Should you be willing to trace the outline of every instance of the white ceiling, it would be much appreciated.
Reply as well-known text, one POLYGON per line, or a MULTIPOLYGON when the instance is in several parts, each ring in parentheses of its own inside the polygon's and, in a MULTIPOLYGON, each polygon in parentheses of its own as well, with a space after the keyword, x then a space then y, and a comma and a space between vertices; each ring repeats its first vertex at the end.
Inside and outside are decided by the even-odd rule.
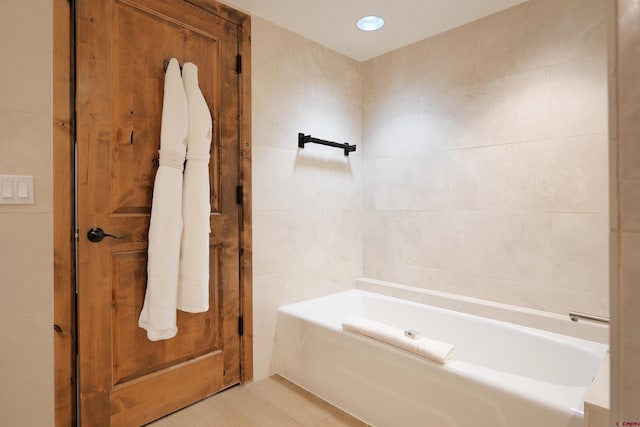
POLYGON ((363 61, 409 44, 524 2, 525 0, 222 0, 222 2, 252 15, 258 16, 357 60, 363 61), (380 31, 366 32, 357 29, 356 21, 366 15, 377 15, 384 18, 385 25, 380 31))

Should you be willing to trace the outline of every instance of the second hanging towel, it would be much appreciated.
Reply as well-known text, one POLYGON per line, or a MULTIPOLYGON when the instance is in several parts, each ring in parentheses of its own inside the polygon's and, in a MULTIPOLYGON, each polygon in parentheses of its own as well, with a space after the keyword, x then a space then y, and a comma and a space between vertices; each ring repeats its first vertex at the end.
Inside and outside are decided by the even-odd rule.
POLYGON ((194 313, 205 312, 209 307, 209 243, 211 206, 210 201, 209 164, 212 133, 212 118, 206 102, 199 88, 197 68, 193 63, 184 63, 182 77, 188 101, 189 119, 189 131, 183 187, 182 213, 184 224, 181 245, 179 281, 177 301, 177 308, 183 311, 194 313))

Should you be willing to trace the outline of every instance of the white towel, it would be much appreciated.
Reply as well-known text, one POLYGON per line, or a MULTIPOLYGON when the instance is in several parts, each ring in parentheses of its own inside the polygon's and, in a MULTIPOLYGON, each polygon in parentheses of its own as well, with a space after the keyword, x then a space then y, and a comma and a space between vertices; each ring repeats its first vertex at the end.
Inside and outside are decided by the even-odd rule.
POLYGON ((367 336, 421 356, 437 362, 443 364, 447 362, 451 356, 455 345, 448 343, 425 338, 412 339, 404 335, 404 331, 386 324, 358 316, 352 315, 342 323, 343 329, 367 336))
POLYGON ((177 308, 183 311, 194 313, 205 312, 209 309, 209 262, 210 204, 209 161, 212 132, 212 120, 208 106, 198 86, 197 67, 191 63, 184 63, 182 71, 182 77, 188 101, 189 115, 189 130, 183 188, 182 214, 184 221, 180 259, 180 267, 177 308))
POLYGON ((148 339, 153 341, 171 338, 177 334, 176 319, 177 295, 179 268, 179 255, 183 224, 181 211, 182 197, 183 166, 185 158, 188 127, 188 106, 178 63, 173 57, 169 62, 165 76, 160 142, 160 164, 155 179, 148 242, 148 278, 144 304, 138 322, 139 326, 147 331, 148 339))

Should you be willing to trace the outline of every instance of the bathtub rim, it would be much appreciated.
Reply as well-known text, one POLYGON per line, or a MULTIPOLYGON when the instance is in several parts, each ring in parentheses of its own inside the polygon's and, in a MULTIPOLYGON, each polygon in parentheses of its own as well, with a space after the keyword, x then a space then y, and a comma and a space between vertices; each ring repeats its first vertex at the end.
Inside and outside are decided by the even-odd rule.
POLYGON ((313 305, 316 301, 336 299, 340 297, 349 296, 356 298, 363 296, 382 299, 387 298, 395 302, 418 306, 425 306, 437 312, 450 312, 457 316, 464 318, 472 318, 488 324, 495 324, 508 329, 516 329, 528 333, 542 336, 553 341, 566 344, 567 340, 572 345, 579 347, 583 350, 592 353, 600 353, 594 349, 594 345, 599 349, 603 347, 609 348, 609 344, 586 338, 529 325, 525 325, 507 320, 495 318, 483 315, 422 302, 410 300, 365 289, 356 288, 336 292, 330 294, 279 306, 278 311, 304 318, 309 322, 334 330, 342 331, 341 318, 329 320, 323 317, 321 321, 305 313, 299 313, 299 308, 308 305, 313 305))
POLYGON ((586 322, 574 322, 570 320, 569 316, 547 311, 503 303, 457 294, 362 277, 355 280, 354 288, 417 303, 473 315, 509 323, 602 344, 609 346, 609 325, 586 322))

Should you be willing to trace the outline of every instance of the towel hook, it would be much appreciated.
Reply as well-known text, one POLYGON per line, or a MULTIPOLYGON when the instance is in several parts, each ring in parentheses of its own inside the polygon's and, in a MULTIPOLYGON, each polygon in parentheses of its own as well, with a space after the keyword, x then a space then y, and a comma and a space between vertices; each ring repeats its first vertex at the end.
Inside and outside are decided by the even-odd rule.
MULTIPOLYGON (((167 69, 171 58, 169 59, 165 59, 163 62, 163 70, 166 72, 167 69)), ((182 70, 182 65, 179 65, 180 70, 182 70)))

